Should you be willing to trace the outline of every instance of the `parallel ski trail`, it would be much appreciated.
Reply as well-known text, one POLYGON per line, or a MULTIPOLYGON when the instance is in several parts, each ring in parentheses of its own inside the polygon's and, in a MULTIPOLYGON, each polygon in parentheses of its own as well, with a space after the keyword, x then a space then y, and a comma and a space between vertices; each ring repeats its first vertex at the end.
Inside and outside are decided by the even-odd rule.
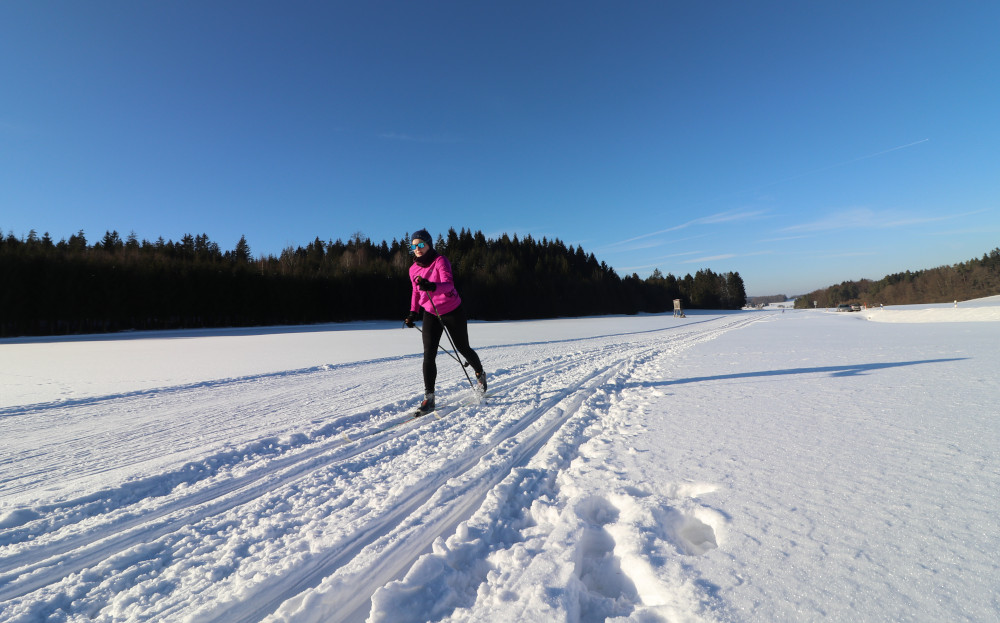
MULTIPOLYGON (((532 452, 575 412, 584 395, 603 384, 610 373, 605 367, 594 372, 524 415, 512 425, 498 430, 494 437, 465 453, 443 470, 429 476, 412 488, 413 495, 402 496, 408 501, 368 524, 364 534, 355 534, 343 550, 334 550, 301 572, 285 576, 270 590, 257 592, 253 601, 253 612, 243 612, 248 604, 242 602, 213 617, 213 621, 257 621, 272 612, 288 598, 290 588, 296 591, 312 588, 347 564, 364 549, 373 548, 383 561, 375 571, 364 569, 340 581, 338 607, 350 612, 370 598, 371 586, 379 586, 390 580, 411 564, 413 558, 428 547, 441 533, 441 529, 460 520, 470 507, 470 501, 482 498, 507 472, 477 477, 469 475, 483 458, 511 439, 515 439, 535 423, 540 425, 510 450, 515 463, 532 452), (399 539, 389 527, 417 523, 421 528, 413 538, 399 539), (559 413, 552 414, 555 406, 566 403, 559 413), (433 486, 428 486, 426 480, 433 481, 433 486)), ((493 415, 502 407, 474 409, 478 416, 493 415)), ((439 421, 442 426, 461 426, 457 418, 439 421)))
MULTIPOLYGON (((211 480, 211 485, 172 496, 170 491, 150 489, 145 494, 165 499, 153 510, 138 510, 130 517, 117 515, 105 530, 91 528, 85 533, 46 543, 44 550, 31 551, 0 559, 0 578, 16 568, 21 574, 32 569, 27 566, 44 558, 61 565, 63 561, 53 560, 61 553, 73 552, 74 569, 86 566, 80 555, 87 544, 110 538, 126 546, 132 543, 127 534, 134 528, 140 528, 144 538, 170 532, 170 527, 200 520, 233 508, 261 494, 272 491, 291 482, 301 474, 334 462, 347 460, 399 436, 409 434, 404 428, 390 428, 378 423, 368 423, 362 426, 334 426, 316 441, 274 452, 239 451, 233 454, 238 460, 217 463, 214 470, 211 465, 187 465, 178 472, 176 482, 192 485, 211 480), (249 462, 246 472, 238 475, 226 471, 249 462), (154 525, 155 520, 169 515, 163 526, 154 525)), ((72 512, 82 507, 99 506, 103 516, 110 517, 114 511, 128 512, 130 507, 111 507, 116 500, 137 495, 122 496, 122 490, 98 492, 75 502, 71 500, 45 509, 55 515, 66 515, 62 523, 50 517, 46 518, 45 532, 52 536, 57 529, 92 517, 86 510, 72 512)), ((1 543, 8 544, 29 540, 34 534, 30 527, 6 530, 1 543)), ((516 385, 533 376, 544 375, 558 368, 560 364, 554 363, 504 381, 504 386, 516 385)), ((6 598, 9 587, 0 591, 0 599, 6 598)), ((99 548, 102 552, 108 549, 109 543, 104 542, 99 548)), ((402 426, 417 426, 419 422, 411 421, 402 426)), ((405 417, 397 415, 396 424, 403 422, 405 417)), ((379 411, 389 411, 392 407, 387 405, 379 411)), ((431 421, 432 416, 419 423, 431 421)))
MULTIPOLYGON (((447 416, 386 430, 384 426, 409 408, 401 403, 389 403, 349 415, 328 418, 321 430, 294 438, 278 448, 264 444, 233 453, 232 459, 200 464, 191 477, 153 482, 152 497, 110 491, 38 509, 39 518, 0 532, 0 601, 16 602, 40 591, 57 601, 85 571, 87 576, 124 574, 150 543, 166 563, 183 566, 202 564, 184 557, 195 543, 210 544, 209 535, 232 530, 247 513, 268 513, 293 499, 301 512, 323 518, 317 529, 340 522, 365 526, 323 543, 324 551, 263 578, 237 598, 219 599, 216 587, 206 586, 197 593, 204 621, 258 621, 317 586, 332 582, 352 612, 369 600, 375 589, 404 572, 431 542, 471 515, 489 491, 532 456, 577 413, 584 401, 632 362, 647 360, 671 349, 683 349, 756 321, 740 317, 717 320, 698 328, 661 330, 650 334, 572 340, 576 350, 567 354, 566 344, 538 346, 538 359, 504 366, 501 347, 490 353, 502 361, 490 384, 497 397, 483 407, 462 407, 447 416), (442 443, 449 446, 450 460, 440 463, 436 472, 394 486, 395 505, 358 509, 350 500, 375 500, 351 483, 351 474, 438 459, 442 443), (317 487, 336 486, 325 500, 312 500, 289 494, 317 487), (374 564, 366 552, 374 548, 383 553, 374 564), (172 483, 169 490, 154 490, 157 483, 172 483)), ((300 391, 319 386, 327 378, 315 371, 297 371, 289 375, 271 375, 269 381, 293 380, 300 391)), ((309 522, 283 527, 284 533, 259 542, 272 548, 294 543, 309 522)), ((220 390, 216 384, 167 391, 164 400, 198 401, 197 394, 220 390)), ((180 614, 192 605, 167 597, 153 615, 180 614)), ((458 382, 441 394, 452 397, 464 391, 458 382)), ((117 398, 118 402, 150 399, 144 394, 117 398)), ((281 408, 277 402, 258 406, 263 410, 281 408)))
MULTIPOLYGON (((102 515, 108 519, 103 527, 91 527, 86 531, 52 542, 0 559, 0 601, 20 596, 110 558, 112 554, 167 535, 181 528, 226 512, 288 485, 301 477, 333 463, 344 462, 396 438, 410 434, 406 428, 384 430, 375 425, 351 428, 346 438, 336 434, 316 444, 250 467, 247 473, 235 475, 205 469, 205 479, 214 481, 208 486, 195 488, 179 496, 171 496, 152 510, 134 510, 131 517, 121 517, 129 508, 112 509, 109 504, 118 498, 111 492, 105 493, 102 515), (41 569, 55 569, 59 571, 40 574, 33 573, 41 569)), ((535 375, 546 374, 559 367, 559 362, 538 368, 534 373, 523 373, 504 383, 501 389, 512 382, 514 386, 535 375)), ((4 542, 16 541, 15 530, 8 530, 4 542)), ((80 513, 75 519, 91 519, 87 513, 80 513)), ((84 504, 89 504, 94 500, 89 496, 84 504)))

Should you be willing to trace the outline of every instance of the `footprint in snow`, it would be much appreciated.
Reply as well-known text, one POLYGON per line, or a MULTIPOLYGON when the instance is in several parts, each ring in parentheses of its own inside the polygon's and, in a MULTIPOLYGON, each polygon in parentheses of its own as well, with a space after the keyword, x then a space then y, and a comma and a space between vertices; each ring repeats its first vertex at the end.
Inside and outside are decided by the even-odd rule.
POLYGON ((579 502, 575 510, 585 526, 578 548, 575 574, 586 590, 580 593, 580 621, 586 623, 605 620, 612 617, 629 616, 638 602, 638 592, 634 583, 622 569, 619 557, 615 555, 615 540, 604 526, 618 521, 619 511, 612 503, 603 497, 593 496, 579 502))

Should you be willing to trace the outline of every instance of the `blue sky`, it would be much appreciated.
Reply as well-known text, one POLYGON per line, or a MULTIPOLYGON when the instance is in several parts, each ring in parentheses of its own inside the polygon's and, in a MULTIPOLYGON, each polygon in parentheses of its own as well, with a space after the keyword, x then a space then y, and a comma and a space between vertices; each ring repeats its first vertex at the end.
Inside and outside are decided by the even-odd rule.
POLYGON ((92 242, 109 229, 151 240, 203 233, 228 250, 245 234, 254 255, 279 254, 284 247, 363 234, 377 241, 392 240, 420 228, 443 233, 449 228, 556 238, 591 252, 623 274, 739 271, 751 295, 802 293, 838 282, 964 261, 1000 244, 1000 2, 278 2, 6 0, 0 4, 0 228, 5 233, 48 232, 57 241, 83 229, 92 242))

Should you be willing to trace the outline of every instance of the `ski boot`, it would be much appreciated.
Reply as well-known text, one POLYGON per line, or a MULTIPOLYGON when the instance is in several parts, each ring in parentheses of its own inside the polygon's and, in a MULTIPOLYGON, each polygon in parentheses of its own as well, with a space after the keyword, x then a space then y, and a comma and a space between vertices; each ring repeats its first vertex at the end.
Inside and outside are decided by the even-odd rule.
POLYGON ((429 392, 425 394, 425 398, 414 413, 415 417, 423 416, 434 411, 435 409, 435 398, 433 392, 429 392))

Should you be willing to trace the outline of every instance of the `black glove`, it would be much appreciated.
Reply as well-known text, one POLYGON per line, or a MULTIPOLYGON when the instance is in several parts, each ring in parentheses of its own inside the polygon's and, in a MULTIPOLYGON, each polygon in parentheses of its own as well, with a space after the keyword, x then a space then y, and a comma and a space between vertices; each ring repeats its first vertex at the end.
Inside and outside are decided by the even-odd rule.
POLYGON ((432 282, 420 277, 419 276, 417 282, 419 290, 426 291, 436 291, 436 283, 432 282))
POLYGON ((404 326, 410 328, 415 328, 415 322, 418 318, 418 313, 415 311, 410 311, 404 320, 404 326))

